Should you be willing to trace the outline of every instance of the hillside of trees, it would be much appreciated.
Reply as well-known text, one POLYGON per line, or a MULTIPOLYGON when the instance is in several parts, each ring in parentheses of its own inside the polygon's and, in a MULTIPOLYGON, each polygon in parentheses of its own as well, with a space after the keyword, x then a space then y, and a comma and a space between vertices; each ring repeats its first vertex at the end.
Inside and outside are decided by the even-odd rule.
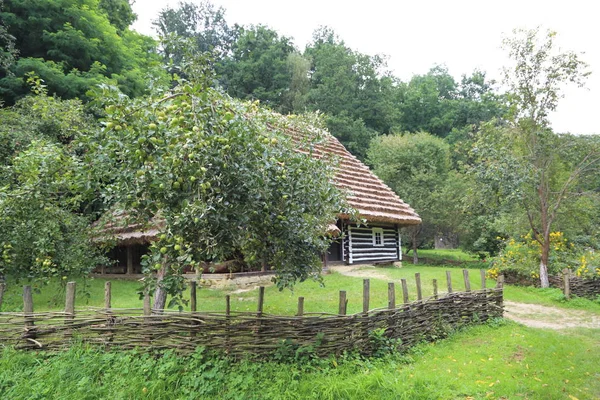
MULTIPOLYGON (((98 187, 90 187, 91 177, 81 170, 87 150, 130 145, 118 141, 118 130, 106 137, 96 134, 117 113, 137 113, 137 107, 156 111, 155 101, 170 89, 187 87, 188 81, 201 80, 203 89, 214 91, 216 98, 225 95, 244 101, 254 101, 281 114, 320 114, 323 125, 423 217, 423 225, 405 232, 404 245, 418 263, 418 248, 440 245, 457 246, 486 258, 493 257, 502 268, 517 268, 525 261, 536 264, 536 269, 519 272, 538 276, 545 286, 548 267, 553 273, 564 267, 581 268, 581 256, 591 260, 600 248, 600 136, 552 131, 547 115, 558 107, 565 84, 584 85, 590 69, 578 53, 556 51, 553 31, 517 31, 503 44, 514 65, 506 69, 502 88, 478 69, 458 80, 441 64, 404 82, 386 67, 386 55, 368 55, 351 48, 330 27, 316 29, 311 40, 302 50, 289 38, 264 25, 242 26, 228 22, 226 11, 206 1, 194 3, 182 2, 175 8, 164 8, 154 21, 158 41, 130 29, 136 18, 129 0, 4 0, 0 5, 0 193, 6 220, 18 221, 18 213, 38 216, 34 227, 50 226, 42 244, 59 241, 60 232, 71 232, 60 240, 64 248, 81 242, 75 232, 99 216, 98 187), (54 178, 45 185, 35 185, 43 172, 54 178), (105 140, 87 148, 82 143, 100 136, 105 140), (51 218, 32 209, 54 213, 51 218), (43 222, 65 220, 56 226, 43 222), (35 192, 38 203, 28 201, 35 192)), ((83 255, 95 253, 83 245, 75 252, 65 254, 61 263, 93 263, 83 255)), ((0 223, 0 233, 13 232, 16 225, 0 223)), ((37 241, 28 226, 20 240, 37 241)), ((53 263, 39 259, 40 268, 52 268, 53 263)), ((110 178, 95 176, 96 183, 110 178)))

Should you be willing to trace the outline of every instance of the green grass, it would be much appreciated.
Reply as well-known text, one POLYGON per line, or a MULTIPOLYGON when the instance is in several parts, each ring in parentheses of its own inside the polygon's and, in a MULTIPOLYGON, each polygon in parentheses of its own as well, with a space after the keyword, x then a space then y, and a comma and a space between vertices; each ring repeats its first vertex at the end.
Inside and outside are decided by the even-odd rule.
POLYGON ((595 330, 578 330, 563 334, 550 331, 528 328, 512 323, 501 323, 496 326, 481 326, 468 328, 438 343, 420 345, 405 354, 394 354, 381 358, 364 359, 353 357, 332 358, 302 362, 248 361, 235 362, 200 352, 184 357, 168 352, 158 356, 145 353, 110 351, 77 347, 65 352, 54 354, 0 350, 0 394, 6 399, 197 399, 487 399, 597 399, 600 395, 600 337, 595 330))
MULTIPOLYGON (((477 256, 463 251, 459 249, 419 249, 418 252, 419 257, 422 257, 437 260, 446 260, 464 262, 468 262, 479 261, 477 256)), ((408 258, 412 258, 412 253, 410 253, 408 258)))
MULTIPOLYGON (((347 290, 348 306, 348 314, 362 311, 362 278, 345 276, 335 273, 323 276, 324 287, 312 280, 297 285, 293 291, 288 290, 280 291, 274 286, 266 287, 264 311, 273 314, 294 315, 297 309, 297 299, 301 296, 305 298, 305 312, 323 312, 336 313, 338 309, 339 290, 347 290)), ((427 298, 433 294, 433 279, 438 280, 438 290, 440 294, 447 292, 446 271, 451 271, 453 291, 465 290, 463 275, 460 269, 404 263, 402 268, 391 267, 367 268, 358 272, 375 274, 381 278, 371 277, 370 308, 378 308, 387 306, 387 283, 391 281, 396 283, 396 293, 397 303, 402 302, 401 279, 407 280, 410 301, 416 299, 415 273, 421 273, 422 295, 427 298)), ((600 302, 577 298, 566 302, 559 289, 539 289, 505 285, 505 299, 512 301, 553 306, 562 308, 583 309, 600 314, 600 302)), ((258 289, 237 293, 227 290, 201 288, 198 292, 198 309, 202 311, 224 311, 226 294, 231 294, 232 311, 255 311, 257 307, 258 289)), ((142 302, 136 292, 141 286, 141 282, 122 280, 112 280, 112 308, 142 308, 142 302)), ((48 286, 39 288, 39 292, 34 294, 35 311, 59 310, 64 307, 64 291, 58 282, 53 282, 48 286)), ((78 294, 76 302, 77 307, 89 306, 103 307, 104 285, 105 279, 87 279, 85 290, 83 280, 78 281, 78 294)), ((22 309, 21 286, 9 283, 2 311, 18 311, 22 309)), ((478 269, 469 269, 472 290, 481 289, 481 281, 478 269)), ((495 286, 495 281, 487 279, 486 287, 490 288, 495 286)))

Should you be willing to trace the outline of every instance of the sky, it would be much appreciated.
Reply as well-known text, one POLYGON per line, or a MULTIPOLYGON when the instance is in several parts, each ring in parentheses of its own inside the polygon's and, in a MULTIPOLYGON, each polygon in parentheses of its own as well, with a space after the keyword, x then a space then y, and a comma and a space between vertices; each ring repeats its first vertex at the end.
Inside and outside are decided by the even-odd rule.
MULTIPOLYGON (((585 53, 582 57, 590 66, 592 73, 584 88, 567 88, 556 112, 550 116, 554 131, 581 134, 600 133, 595 112, 600 112, 600 26, 594 0, 573 0, 567 1, 541 0, 424 0, 398 1, 307 0, 290 2, 282 0, 212 0, 214 5, 225 7, 228 24, 265 24, 285 36, 292 37, 300 51, 310 42, 314 29, 323 25, 332 28, 351 49, 370 55, 383 54, 388 55, 388 68, 400 79, 407 81, 415 74, 425 74, 434 64, 445 65, 453 76, 459 78, 464 74, 471 74, 476 68, 485 71, 490 78, 500 80, 502 67, 509 63, 506 51, 501 49, 501 41, 516 28, 532 29, 538 26, 559 32, 557 42, 561 49, 585 53)), ((179 0, 137 0, 132 7, 139 17, 133 28, 141 33, 156 36, 151 23, 157 16, 159 11, 167 6, 176 7, 179 0)))

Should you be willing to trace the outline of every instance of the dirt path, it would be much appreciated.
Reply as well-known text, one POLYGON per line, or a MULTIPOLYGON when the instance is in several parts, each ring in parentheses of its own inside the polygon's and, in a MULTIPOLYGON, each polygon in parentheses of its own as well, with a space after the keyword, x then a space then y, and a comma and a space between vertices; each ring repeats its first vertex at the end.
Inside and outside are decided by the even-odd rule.
MULTIPOLYGON (((600 329, 600 316, 590 312, 582 310, 572 310, 540 305, 505 301, 505 317, 530 327, 538 328, 561 329, 574 328, 579 327, 600 329)), ((330 269, 343 275, 362 278, 371 278, 375 279, 390 280, 384 273, 377 271, 375 267, 355 266, 335 266, 330 269)))
POLYGON ((345 266, 332 266, 328 268, 333 272, 337 272, 343 275, 347 276, 363 278, 371 278, 376 279, 389 280, 390 278, 384 274, 376 270, 376 267, 362 266, 345 266))
POLYGON ((590 312, 582 310, 572 310, 540 305, 505 301, 505 317, 528 326, 538 328, 561 329, 582 327, 585 328, 600 328, 600 316, 590 312))

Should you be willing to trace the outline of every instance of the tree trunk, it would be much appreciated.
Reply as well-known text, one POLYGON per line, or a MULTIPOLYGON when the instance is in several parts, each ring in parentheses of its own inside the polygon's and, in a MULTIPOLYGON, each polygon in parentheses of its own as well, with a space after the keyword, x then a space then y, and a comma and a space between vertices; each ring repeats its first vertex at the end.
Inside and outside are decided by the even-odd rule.
POLYGON ((417 228, 414 228, 413 231, 412 236, 412 240, 413 260, 413 264, 418 264, 418 259, 417 244, 418 246, 417 240, 418 234, 419 232, 417 228))
POLYGON ((543 246, 542 244, 542 249, 540 267, 540 282, 542 288, 548 288, 549 286, 548 270, 547 269, 549 257, 550 245, 550 240, 549 235, 545 235, 543 246))
POLYGON ((168 265, 166 256, 163 260, 161 269, 157 273, 157 279, 155 291, 154 295, 153 308, 154 312, 160 313, 164 310, 166 305, 167 293, 165 289, 162 285, 162 281, 166 274, 168 265))

